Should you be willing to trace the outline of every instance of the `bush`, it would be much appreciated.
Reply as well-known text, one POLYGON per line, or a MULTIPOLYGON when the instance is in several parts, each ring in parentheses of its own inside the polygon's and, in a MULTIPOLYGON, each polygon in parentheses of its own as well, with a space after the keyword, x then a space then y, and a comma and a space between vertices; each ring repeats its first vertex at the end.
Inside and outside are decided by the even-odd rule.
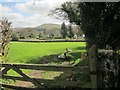
POLYGON ((18 41, 19 40, 19 36, 17 34, 13 34, 12 37, 12 41, 18 41))

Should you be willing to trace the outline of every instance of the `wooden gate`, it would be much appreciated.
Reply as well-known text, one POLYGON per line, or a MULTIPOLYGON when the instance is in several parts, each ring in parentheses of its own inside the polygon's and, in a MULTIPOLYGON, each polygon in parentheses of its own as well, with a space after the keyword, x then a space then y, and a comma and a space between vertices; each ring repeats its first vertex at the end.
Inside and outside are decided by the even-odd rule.
MULTIPOLYGON (((1 70, 1 76, 0 78, 7 79, 18 80, 23 81, 27 81, 33 83, 36 87, 36 89, 34 90, 41 88, 51 88, 57 86, 66 87, 70 87, 77 88, 75 87, 82 88, 97 88, 97 71, 96 67, 97 60, 96 49, 94 45, 89 51, 89 54, 86 59, 89 59, 89 63, 90 63, 88 67, 74 66, 51 66, 42 64, 0 64, 1 65, 2 65, 1 70), (21 69, 37 70, 52 71, 62 71, 62 72, 67 74, 67 72, 81 72, 85 70, 86 69, 90 69, 88 70, 90 77, 90 82, 73 81, 61 80, 53 80, 45 79, 33 78, 24 73, 21 69), (10 69, 14 70, 16 72, 22 76, 8 76, 7 73, 10 69)), ((3 87, 20 90, 27 89, 34 89, 32 88, 22 87, 11 85, 1 83, 2 87, 3 87)))

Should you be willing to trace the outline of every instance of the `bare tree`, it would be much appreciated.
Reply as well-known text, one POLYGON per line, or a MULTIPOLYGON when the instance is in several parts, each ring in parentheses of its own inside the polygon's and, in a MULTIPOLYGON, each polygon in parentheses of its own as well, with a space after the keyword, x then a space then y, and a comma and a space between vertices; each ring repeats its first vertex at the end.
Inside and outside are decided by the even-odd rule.
POLYGON ((1 35, 2 42, 1 43, 1 51, 0 52, 2 53, 1 57, 2 55, 2 59, 1 62, 3 63, 8 61, 7 58, 8 53, 9 49, 9 44, 11 40, 12 32, 10 29, 12 22, 9 22, 8 19, 5 18, 1 20, 0 21, 1 35))

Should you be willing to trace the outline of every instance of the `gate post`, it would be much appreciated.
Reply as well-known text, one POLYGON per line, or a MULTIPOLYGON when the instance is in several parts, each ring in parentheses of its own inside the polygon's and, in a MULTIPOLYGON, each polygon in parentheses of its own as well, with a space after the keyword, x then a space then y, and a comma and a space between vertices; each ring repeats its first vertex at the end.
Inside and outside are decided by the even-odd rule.
POLYGON ((97 89, 97 50, 95 45, 93 45, 89 50, 88 52, 89 56, 88 54, 89 60, 90 69, 90 73, 91 87, 92 89, 95 88, 97 89))

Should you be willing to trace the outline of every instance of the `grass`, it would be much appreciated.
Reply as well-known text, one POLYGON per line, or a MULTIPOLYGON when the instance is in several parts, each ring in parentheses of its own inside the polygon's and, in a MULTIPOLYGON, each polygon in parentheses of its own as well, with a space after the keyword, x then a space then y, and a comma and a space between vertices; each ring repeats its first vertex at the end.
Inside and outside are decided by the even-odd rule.
POLYGON ((22 42, 11 42, 10 51, 8 57, 10 63, 25 63, 30 62, 28 61, 34 59, 38 57, 42 57, 51 55, 56 54, 64 53, 64 52, 66 48, 70 49, 74 52, 84 52, 85 50, 85 42, 57 42, 43 43, 44 42, 40 43, 22 42))
MULTIPOLYGON (((35 43, 33 42, 11 42, 10 49, 8 57, 9 61, 9 63, 25 63, 40 64, 44 64, 49 63, 51 65, 67 65, 69 64, 65 62, 69 62, 74 65, 80 62, 80 54, 81 52, 85 52, 85 47, 86 43, 84 42, 38 42, 40 43, 36 42, 35 43), (69 55, 73 57, 68 61, 62 60, 58 60, 57 57, 59 54, 64 53, 66 48, 71 49, 72 51, 69 55)), ((61 72, 54 72, 50 71, 46 71, 42 73, 41 74, 42 78, 51 79, 52 79, 57 76, 59 76, 61 72)), ((18 76, 18 74, 12 70, 10 70, 7 74, 9 75, 18 76)), ((4 80, 2 82, 8 83, 12 83, 15 81, 9 80, 4 80)), ((27 70, 23 70, 24 72, 28 74, 31 71, 27 70)))

